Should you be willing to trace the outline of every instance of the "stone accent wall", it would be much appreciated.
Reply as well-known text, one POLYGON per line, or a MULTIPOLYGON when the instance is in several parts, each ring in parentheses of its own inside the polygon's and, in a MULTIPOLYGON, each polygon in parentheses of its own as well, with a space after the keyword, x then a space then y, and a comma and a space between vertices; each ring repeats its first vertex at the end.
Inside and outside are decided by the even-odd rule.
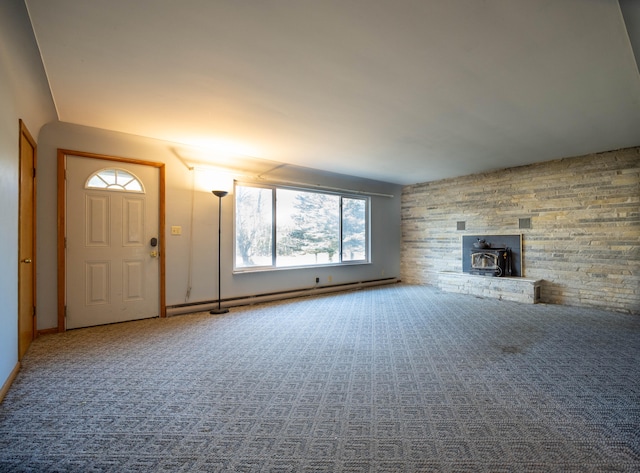
POLYGON ((407 186, 403 188, 402 215, 401 277, 404 282, 441 286, 442 273, 450 271, 461 272, 462 234, 523 234, 523 277, 542 281, 539 302, 594 307, 640 314, 640 147, 552 161, 491 172, 407 186), (531 218, 531 229, 519 229, 520 218, 531 218), (465 230, 456 230, 458 221, 465 221, 465 230))

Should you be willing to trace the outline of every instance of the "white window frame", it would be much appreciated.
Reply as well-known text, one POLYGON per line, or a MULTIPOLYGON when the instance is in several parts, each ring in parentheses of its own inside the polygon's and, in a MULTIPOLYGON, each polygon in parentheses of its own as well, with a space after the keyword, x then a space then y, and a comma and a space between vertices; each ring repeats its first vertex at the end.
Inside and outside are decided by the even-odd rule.
POLYGON ((371 197, 367 195, 355 194, 326 190, 319 188, 309 188, 292 186, 235 181, 234 186, 233 239, 233 272, 237 273, 282 270, 336 266, 347 266, 367 264, 371 264, 371 234, 370 230, 371 210, 371 197), (338 261, 327 263, 311 264, 292 266, 277 266, 277 205, 276 198, 278 189, 340 196, 339 249, 337 253, 338 261), (237 255, 237 210, 236 206, 237 186, 251 187, 261 189, 267 189, 271 191, 271 264, 267 265, 243 266, 238 266, 237 255), (361 200, 365 202, 365 236, 364 249, 365 255, 363 259, 343 261, 343 237, 342 230, 344 218, 342 204, 344 198, 361 200))

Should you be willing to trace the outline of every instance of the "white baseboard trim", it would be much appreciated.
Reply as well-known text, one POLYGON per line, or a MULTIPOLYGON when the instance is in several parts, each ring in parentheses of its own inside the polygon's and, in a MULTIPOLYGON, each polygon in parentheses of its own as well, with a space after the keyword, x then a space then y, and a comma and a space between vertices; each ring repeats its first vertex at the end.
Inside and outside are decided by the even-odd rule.
MULTIPOLYGON (((397 283, 400 282, 400 278, 388 278, 384 279, 358 282, 311 288, 267 294, 262 294, 237 298, 228 300, 223 300, 220 305, 227 308, 231 307, 261 303, 307 296, 351 290, 355 290, 367 287, 397 283)), ((166 307, 166 315, 170 316, 188 313, 207 311, 218 307, 218 301, 203 301, 190 304, 183 304, 166 307)))

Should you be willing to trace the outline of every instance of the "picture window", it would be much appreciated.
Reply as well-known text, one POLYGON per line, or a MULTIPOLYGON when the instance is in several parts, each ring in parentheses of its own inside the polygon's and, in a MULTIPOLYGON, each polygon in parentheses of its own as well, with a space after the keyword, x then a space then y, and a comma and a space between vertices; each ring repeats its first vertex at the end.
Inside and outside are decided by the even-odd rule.
POLYGON ((272 268, 303 267, 322 265, 362 263, 369 262, 369 198, 365 197, 303 189, 272 186, 263 186, 235 184, 235 268, 240 270, 272 268))

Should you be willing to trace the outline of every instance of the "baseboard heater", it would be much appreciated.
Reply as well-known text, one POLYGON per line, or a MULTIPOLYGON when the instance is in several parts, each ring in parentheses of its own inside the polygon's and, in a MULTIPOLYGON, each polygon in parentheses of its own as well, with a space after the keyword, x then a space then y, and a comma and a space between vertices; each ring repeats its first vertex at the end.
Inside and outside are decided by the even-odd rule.
MULTIPOLYGON (((233 307, 256 304, 260 303, 328 293, 352 290, 356 290, 369 287, 396 283, 400 282, 400 278, 387 278, 381 279, 316 287, 246 296, 221 300, 221 307, 233 307)), ((165 315, 170 316, 211 310, 218 307, 218 300, 211 300, 167 306, 165 315)))

